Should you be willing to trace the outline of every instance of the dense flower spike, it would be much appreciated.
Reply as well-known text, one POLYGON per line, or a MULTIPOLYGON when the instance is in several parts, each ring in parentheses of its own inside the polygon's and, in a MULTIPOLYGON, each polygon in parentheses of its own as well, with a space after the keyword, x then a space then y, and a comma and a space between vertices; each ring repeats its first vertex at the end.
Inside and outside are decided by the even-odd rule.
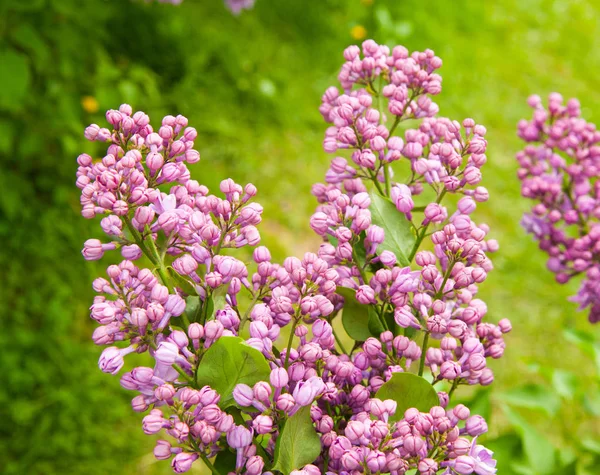
POLYGON ((199 459, 217 473, 215 465, 227 467, 227 473, 255 475, 282 472, 295 474, 403 474, 413 469, 422 474, 496 474, 493 455, 475 440, 488 429, 484 420, 462 405, 449 406, 455 390, 463 384, 490 384, 494 378, 487 359, 503 356, 503 334, 511 330, 508 320, 486 323, 487 306, 475 294, 492 267, 488 254, 498 249, 485 224, 477 225, 470 216, 489 195, 480 184, 485 155, 485 128, 468 118, 461 123, 436 117, 438 109, 428 96, 440 93, 441 77, 435 73, 442 63, 431 51, 410 54, 400 46, 391 51, 370 41, 347 49, 340 77, 344 93, 332 88, 324 95, 321 113, 332 125, 326 133, 325 151, 349 155, 334 157, 324 183, 313 187, 320 204, 309 225, 324 240, 318 252, 274 263, 268 248, 259 245, 262 207, 252 200, 258 190, 252 185, 241 186, 230 179, 221 182, 219 197, 191 178, 188 166, 201 158, 193 148, 197 133, 182 116, 166 116, 156 132, 148 116, 125 105, 106 114, 110 129, 91 124, 84 135, 109 147, 101 161, 84 154, 78 158, 77 186, 82 190, 82 214, 87 218, 101 216, 100 226, 107 238, 86 240, 82 255, 92 261, 118 250, 125 260, 107 268, 108 278, 96 278, 91 316, 99 325, 92 336, 96 344, 106 346, 98 362, 102 371, 116 375, 127 363, 127 354, 149 352, 154 367, 131 367, 121 376, 122 387, 139 393, 131 400, 134 411, 147 412, 141 425, 146 434, 166 434, 170 440, 158 440, 154 453, 158 460, 170 460, 175 473, 185 472, 199 459), (416 407, 398 407, 397 378, 424 387, 430 398, 412 402, 416 407), (411 171, 403 183, 393 181, 392 164, 404 162, 411 171), (393 134, 406 119, 420 119, 418 127, 404 130, 403 138, 393 134), (446 195, 457 195, 455 211, 442 201, 446 195), (352 342, 338 331, 340 318, 352 342), (303 444, 290 452, 284 444, 303 444))
POLYGON ((600 135, 595 125, 582 119, 579 102, 571 98, 565 105, 560 94, 554 93, 549 96, 548 107, 544 107, 539 96, 531 96, 527 102, 535 110, 531 121, 521 120, 518 125, 518 134, 528 145, 516 155, 519 165, 518 176, 522 183, 521 190, 523 197, 537 201, 531 211, 523 216, 522 225, 539 243, 539 247, 550 256, 547 265, 549 270, 555 273, 557 282, 562 284, 579 275, 584 275, 578 294, 571 299, 580 304, 580 309, 589 308, 589 320, 593 323, 600 321, 600 261, 597 256, 600 237, 600 180, 598 182, 600 157, 600 135))

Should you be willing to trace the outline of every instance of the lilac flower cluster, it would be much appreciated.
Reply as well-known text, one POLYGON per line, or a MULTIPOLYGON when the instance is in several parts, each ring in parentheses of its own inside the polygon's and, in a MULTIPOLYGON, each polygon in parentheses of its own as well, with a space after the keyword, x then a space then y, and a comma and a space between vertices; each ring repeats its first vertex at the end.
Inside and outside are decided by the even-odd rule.
POLYGON ((251 10, 254 6, 255 0, 225 0, 225 3, 228 9, 235 15, 239 15, 244 9, 251 10))
MULTIPOLYGON (((491 452, 475 442, 478 435, 485 433, 488 429, 481 416, 470 416, 470 410, 463 405, 457 405, 453 410, 447 411, 439 406, 432 407, 429 412, 423 413, 413 408, 406 411, 402 421, 394 423, 388 421, 389 414, 393 412, 388 401, 373 399, 369 401, 370 413, 361 412, 352 417, 345 427, 343 434, 327 441, 331 442, 329 452, 331 473, 394 473, 403 474, 411 467, 415 467, 420 474, 433 475, 442 470, 447 474, 456 473, 463 474, 476 473, 481 475, 496 473, 495 464, 491 452), (473 437, 472 441, 460 435, 467 435, 473 437), (436 456, 436 452, 445 455, 442 457, 436 456), (465 426, 459 429, 459 424, 465 426)), ((316 421, 317 427, 322 426, 325 415, 316 421)), ((313 420, 319 417, 319 411, 315 410, 313 416, 313 420)))
POLYGON ((518 123, 518 134, 528 145, 516 155, 519 165, 518 176, 521 181, 522 196, 537 201, 531 211, 523 216, 522 225, 539 242, 539 246, 549 257, 547 264, 549 270, 555 273, 557 282, 562 284, 579 275, 584 276, 580 289, 572 300, 580 304, 580 309, 589 308, 589 320, 593 323, 600 321, 600 261, 597 256, 600 245, 600 181, 596 180, 599 175, 600 144, 600 134, 595 125, 582 118, 579 101, 571 98, 565 105, 560 94, 554 93, 549 95, 548 104, 545 108, 539 96, 531 96, 527 102, 534 110, 532 121, 523 120, 518 123))
POLYGON ((425 333, 419 373, 423 374, 423 362, 431 369, 437 382, 444 379, 457 383, 486 384, 492 383, 493 375, 485 358, 499 358, 504 352, 503 333, 510 331, 510 323, 505 318, 497 325, 483 322, 488 310, 484 302, 476 298, 477 284, 482 283, 493 266, 487 254, 498 249, 496 240, 486 240, 489 229, 485 224, 477 225, 470 217, 478 203, 487 201, 489 192, 481 185, 481 167, 486 163, 486 129, 469 118, 460 123, 435 116, 437 109, 428 95, 440 93, 441 77, 433 72, 442 64, 432 51, 409 54, 403 46, 390 50, 369 40, 363 43, 362 59, 358 47, 349 47, 344 54, 346 61, 339 75, 345 93, 330 87, 324 96, 321 111, 325 120, 333 124, 326 132, 323 148, 330 153, 347 150, 351 160, 338 156, 333 159, 324 184, 317 184, 312 190, 322 204, 311 219, 311 227, 326 240, 318 253, 340 273, 340 285, 355 289, 358 302, 377 306, 379 314, 393 314, 395 323, 402 328, 412 327, 425 333), (391 201, 402 215, 398 217, 416 238, 408 252, 408 262, 414 258, 419 269, 413 270, 388 250, 376 252, 386 237, 380 223, 373 223, 367 186, 370 181, 376 190, 391 201), (405 183, 393 183, 392 163, 407 160, 410 164, 410 176, 405 183), (403 139, 392 134, 403 121, 422 117, 419 127, 405 130, 403 139), (447 194, 461 195, 454 213, 449 213, 442 201, 447 194), (430 237, 435 252, 417 251, 426 237, 430 237), (416 206, 414 200, 428 188, 424 206, 416 206), (428 347, 429 336, 440 341, 440 347, 428 347), (394 119, 389 130, 386 125, 386 110, 394 119), (360 254, 367 256, 359 262, 353 258, 360 254), (366 87, 352 90, 356 84, 366 87))
POLYGON ((412 469, 422 474, 496 474, 493 455, 475 440, 488 429, 484 420, 461 405, 449 406, 455 390, 463 384, 490 384, 494 377, 487 360, 504 354, 503 334, 511 330, 506 318, 496 325, 485 321, 487 306, 475 294, 493 266, 488 255, 499 247, 488 235, 489 228, 470 219, 478 203, 488 200, 488 192, 479 185, 486 146, 484 127, 467 118, 462 124, 435 116, 438 109, 428 96, 441 92, 440 61, 431 51, 409 55, 401 46, 392 51, 367 40, 361 57, 358 47, 347 48, 340 78, 344 92, 329 88, 320 111, 331 125, 325 136, 326 151, 348 151, 350 158, 334 157, 324 183, 313 188, 320 204, 309 224, 324 240, 317 252, 275 263, 266 247, 259 245, 262 207, 253 200, 258 190, 252 185, 241 186, 230 179, 221 182, 219 197, 191 178, 188 166, 201 159, 193 144, 198 135, 184 116, 166 116, 156 132, 147 115, 126 105, 106 113, 109 128, 92 125, 85 130, 86 138, 109 146, 100 161, 82 153, 78 158, 77 186, 81 189, 82 215, 87 218, 101 217, 100 226, 107 238, 86 240, 82 253, 87 260, 97 260, 110 251, 120 251, 124 261, 107 269, 107 278, 96 278, 91 316, 99 325, 92 336, 95 344, 107 346, 98 360, 101 371, 119 374, 129 353, 149 353, 153 367, 135 366, 121 376, 122 387, 136 392, 131 407, 146 414, 142 424, 145 434, 167 434, 171 439, 158 441, 154 453, 157 459, 170 460, 175 473, 186 472, 198 458, 215 474, 403 474, 412 469), (398 408, 404 390, 393 385, 413 385, 428 396, 398 408), (405 162, 411 172, 404 183, 393 182, 392 164, 405 162), (406 119, 421 119, 417 128, 404 130, 404 139, 393 134, 406 119), (458 195, 456 210, 450 213, 442 201, 446 195, 458 195), (388 114, 394 125, 386 127, 388 114), (423 205, 414 202, 423 195, 423 205), (339 319, 348 335, 342 334, 339 319))
MULTIPOLYGON (((254 6, 255 0, 224 0, 226 6, 234 15, 238 15, 244 10, 251 10, 254 6)), ((166 3, 170 4, 177 5, 181 4, 184 0, 156 0, 160 3, 166 3)), ((152 0, 145 0, 150 1, 152 0)))

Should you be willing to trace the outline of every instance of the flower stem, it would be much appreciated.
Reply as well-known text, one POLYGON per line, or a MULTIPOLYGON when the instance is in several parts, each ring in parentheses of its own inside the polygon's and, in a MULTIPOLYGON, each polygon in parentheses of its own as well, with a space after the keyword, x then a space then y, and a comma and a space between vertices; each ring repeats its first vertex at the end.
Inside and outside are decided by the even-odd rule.
POLYGON ((287 345, 285 362, 284 363, 284 367, 287 371, 288 368, 290 355, 291 348, 293 341, 295 329, 298 323, 299 319, 298 315, 294 315, 294 322, 291 329, 290 334, 287 345))
POLYGON ((238 334, 240 334, 245 324, 249 317, 251 311, 254 306, 255 306, 261 295, 260 289, 259 291, 257 291, 252 301, 244 315, 241 320, 239 327, 238 334))
POLYGON ((448 394, 449 398, 453 397, 452 396, 452 395, 458 386, 459 384, 459 378, 458 378, 454 380, 451 388, 448 394))
POLYGON ((391 185, 391 180, 389 168, 389 165, 384 163, 383 166, 385 181, 385 196, 390 197, 391 185))
POLYGON ((358 269, 364 284, 366 285, 368 282, 367 276, 364 270, 358 261, 358 257, 356 251, 353 249, 352 251, 353 261, 358 269))
POLYGON ((146 246, 141 236, 138 231, 133 225, 131 221, 128 217, 124 217, 124 221, 128 229, 132 235, 136 243, 142 251, 155 266, 157 264, 154 257, 146 246))
POLYGON ((194 382, 192 378, 181 368, 176 364, 173 364, 172 366, 187 382, 192 383, 194 382))
POLYGON ((220 475, 220 473, 210 461, 206 455, 202 452, 198 452, 200 457, 204 463, 210 470, 214 475, 220 475))
POLYGON ((425 333, 422 345, 422 352, 419 365, 419 371, 417 375, 422 376, 424 371, 425 361, 426 352, 429 339, 429 332, 425 332, 425 333))
MULTIPOLYGON (((418 236, 412 249, 408 259, 411 263, 422 242, 426 235, 429 226, 428 222, 422 229, 421 233, 418 236)), ((439 204, 442 200, 446 193, 446 189, 441 191, 436 200, 436 203, 439 204)))
POLYGON ((343 354, 349 355, 345 348, 344 347, 340 339, 332 325, 332 331, 335 339, 343 354))

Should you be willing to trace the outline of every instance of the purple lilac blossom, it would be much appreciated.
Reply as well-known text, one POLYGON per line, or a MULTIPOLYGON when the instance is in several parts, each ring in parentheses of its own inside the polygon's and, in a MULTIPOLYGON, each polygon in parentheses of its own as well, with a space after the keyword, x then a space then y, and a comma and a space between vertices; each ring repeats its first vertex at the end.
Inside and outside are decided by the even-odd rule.
POLYGON ((224 0, 227 7, 234 15, 238 15, 245 9, 249 10, 253 8, 255 0, 224 0))
POLYGON ((479 185, 485 157, 485 128, 468 118, 461 123, 436 117, 438 109, 429 96, 441 92, 440 61, 431 51, 409 54, 402 46, 390 50, 369 40, 360 48, 348 47, 339 78, 344 92, 329 88, 320 111, 332 126, 326 131, 325 150, 351 156, 334 158, 324 183, 313 188, 320 204, 309 226, 324 239, 319 251, 273 263, 269 250, 260 244, 259 226, 263 208, 253 200, 258 190, 251 184, 242 186, 229 179, 221 181, 218 197, 192 178, 187 165, 199 162, 200 154, 193 148, 197 135, 184 116, 166 116, 156 131, 147 115, 126 105, 106 113, 109 129, 92 124, 85 131, 86 139, 107 144, 107 152, 99 161, 84 153, 78 157, 77 185, 81 190, 82 215, 87 218, 101 217, 100 226, 107 238, 86 240, 82 253, 87 260, 99 260, 107 253, 121 252, 124 260, 93 282, 97 295, 89 311, 99 325, 92 336, 95 343, 106 347, 99 360, 100 370, 115 375, 128 363, 127 354, 149 352, 153 366, 128 367, 121 377, 121 386, 138 394, 131 400, 134 411, 146 413, 141 425, 146 435, 166 434, 171 440, 158 440, 153 454, 159 460, 170 460, 175 473, 187 472, 199 458, 206 464, 224 450, 236 456, 230 472, 249 475, 272 474, 262 470, 272 464, 283 423, 304 407, 310 407, 311 422, 321 441, 321 452, 313 462, 290 472, 295 475, 378 473, 396 475, 415 469, 422 474, 497 473, 491 452, 474 441, 488 429, 485 421, 461 404, 449 408, 454 391, 461 385, 490 384, 494 377, 487 360, 501 357, 510 322, 504 318, 497 325, 486 321, 487 305, 475 295, 493 265, 487 255, 498 249, 486 226, 470 219, 478 204, 488 200, 487 190, 479 185), (198 386, 195 376, 205 354, 221 337, 239 336, 261 353, 270 370, 269 377, 252 385, 238 384, 230 395, 244 416, 222 404, 223 395, 209 386, 198 386), (359 304, 371 306, 393 320, 392 328, 344 349, 332 324, 346 304, 338 289, 354 289, 359 304), (377 390, 396 373, 412 371, 445 388, 438 392, 439 404, 426 411, 409 408, 396 423, 397 402, 377 398, 377 390), (390 199, 398 211, 397 219, 409 221, 417 234, 409 265, 401 265, 395 252, 377 250, 386 237, 385 229, 372 223, 370 193, 374 189, 390 199), (410 164, 411 172, 403 183, 393 181, 391 163, 402 160, 410 164), (416 129, 405 129, 403 139, 393 133, 408 118, 421 120, 416 129), (460 196, 454 212, 441 202, 447 193, 460 196), (426 187, 433 189, 436 199, 421 198, 426 187), (198 308, 190 313, 189 301, 195 297, 198 308), (216 295, 226 296, 216 309, 216 295), (361 261, 356 257, 360 245, 364 247, 361 261), (422 250, 426 237, 432 251, 422 250), (411 326, 414 337, 403 334, 411 326))
POLYGON ((535 110, 531 121, 523 120, 518 123, 518 135, 528 144, 516 155, 519 166, 518 177, 521 181, 521 196, 535 201, 531 211, 523 216, 522 225, 539 243, 539 248, 548 255, 547 268, 556 275, 557 283, 563 284, 576 277, 583 276, 579 291, 571 300, 578 303, 580 310, 589 309, 588 317, 591 323, 600 322, 600 261, 596 252, 600 245, 600 181, 598 181, 600 153, 600 135, 595 125, 582 118, 579 102, 572 98, 565 104, 560 93, 551 93, 545 108, 539 96, 531 96, 527 103, 535 110))

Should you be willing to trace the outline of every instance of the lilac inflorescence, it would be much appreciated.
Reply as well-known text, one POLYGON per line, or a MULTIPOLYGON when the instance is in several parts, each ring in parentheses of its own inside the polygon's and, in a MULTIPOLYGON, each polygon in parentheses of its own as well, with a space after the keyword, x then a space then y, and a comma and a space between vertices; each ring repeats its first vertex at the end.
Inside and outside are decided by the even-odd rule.
POLYGON ((254 7, 255 0, 225 0, 226 7, 235 15, 239 15, 244 9, 248 10, 254 7))
POLYGON ((548 104, 545 108, 539 96, 531 96, 527 102, 534 110, 532 121, 523 120, 518 123, 518 135, 528 144, 516 155, 519 165, 518 176, 522 183, 521 188, 522 196, 537 202, 528 213, 523 216, 522 225, 539 243, 539 248, 548 254, 547 267, 555 274, 557 283, 564 284, 574 277, 584 275, 578 294, 571 299, 580 304, 580 309, 589 308, 589 320, 593 323, 600 321, 600 262, 597 257, 597 251, 600 246, 600 193, 599 171, 600 147, 600 135, 595 125, 582 118, 579 101, 571 99, 565 104, 560 94, 554 93, 549 95, 548 104))
POLYGON ((99 324, 92 337, 96 344, 106 346, 98 362, 102 372, 119 374, 128 354, 148 352, 153 364, 130 369, 121 376, 122 387, 139 393, 131 400, 134 411, 147 412, 142 424, 145 434, 167 434, 171 439, 158 441, 154 453, 158 460, 170 460, 175 473, 184 473, 199 459, 211 467, 215 457, 230 456, 230 473, 256 475, 277 472, 280 439, 288 419, 306 414, 321 450, 309 464, 293 467, 292 474, 403 474, 413 469, 422 474, 496 474, 493 455, 475 440, 488 429, 484 420, 462 405, 449 406, 454 392, 460 385, 490 385, 494 377, 488 359, 501 357, 505 347, 503 335, 512 329, 507 319, 495 324, 484 321, 489 309, 475 294, 493 266, 488 254, 498 249, 486 225, 475 223, 470 216, 489 195, 480 184, 486 146, 485 129, 469 118, 460 123, 435 116, 439 110, 429 97, 441 91, 440 60, 430 51, 410 54, 400 46, 391 51, 369 40, 360 48, 348 47, 340 76, 343 92, 329 88, 320 111, 331 125, 325 137, 325 151, 348 154, 333 159, 324 184, 314 186, 319 205, 309 224, 324 240, 317 252, 275 263, 268 249, 260 244, 259 226, 263 208, 253 200, 257 191, 253 185, 242 186, 229 179, 221 181, 218 197, 192 178, 188 167, 201 159, 193 144, 198 135, 183 116, 166 116, 156 132, 147 115, 126 105, 106 113, 110 128, 91 125, 84 131, 87 139, 107 144, 107 153, 99 161, 84 153, 78 159, 77 185, 81 190, 82 215, 87 218, 101 217, 100 226, 107 238, 86 240, 82 253, 87 260, 101 259, 105 253, 120 252, 124 260, 94 282, 95 297, 90 316, 99 324), (239 341, 248 357, 267 370, 256 381, 251 372, 226 391, 200 383, 212 351, 239 341), (378 397, 378 391, 398 373, 415 372, 436 389, 438 404, 424 411, 413 408, 398 410, 396 400, 378 397), (378 320, 367 337, 354 341, 348 351, 334 321, 352 305, 361 306, 378 320), (381 246, 391 238, 386 224, 374 219, 374 200, 388 201, 394 214, 390 219, 411 230, 412 242, 405 255, 381 246), (392 165, 403 162, 411 169, 403 183, 393 181, 392 165), (408 118, 421 120, 416 128, 404 130, 403 138, 394 134, 408 118), (454 210, 442 200, 447 196, 456 195, 454 210))

